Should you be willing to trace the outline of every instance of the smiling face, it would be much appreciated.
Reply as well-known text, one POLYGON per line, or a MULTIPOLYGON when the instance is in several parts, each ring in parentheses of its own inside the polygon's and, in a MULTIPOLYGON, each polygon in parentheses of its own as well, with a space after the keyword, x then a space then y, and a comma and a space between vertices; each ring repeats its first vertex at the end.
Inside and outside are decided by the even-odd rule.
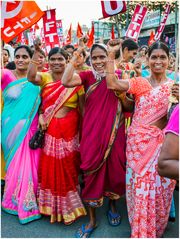
POLYGON ((154 49, 151 54, 149 58, 149 66, 152 72, 155 73, 164 73, 168 67, 169 61, 169 60, 168 56, 164 50, 160 49, 154 49))
POLYGON ((105 52, 106 51, 98 47, 96 47, 92 52, 91 56, 92 64, 92 65, 96 72, 100 73, 104 73, 104 71, 107 59, 107 53, 105 52))
POLYGON ((27 70, 28 68, 29 62, 30 64, 30 59, 31 59, 29 54, 26 50, 25 48, 21 48, 17 50, 14 57, 14 60, 16 67, 17 70, 27 70))
POLYGON ((57 53, 52 55, 51 56, 49 59, 49 66, 51 71, 55 73, 61 73, 65 70, 66 64, 66 60, 63 55, 59 54, 61 53, 57 53))

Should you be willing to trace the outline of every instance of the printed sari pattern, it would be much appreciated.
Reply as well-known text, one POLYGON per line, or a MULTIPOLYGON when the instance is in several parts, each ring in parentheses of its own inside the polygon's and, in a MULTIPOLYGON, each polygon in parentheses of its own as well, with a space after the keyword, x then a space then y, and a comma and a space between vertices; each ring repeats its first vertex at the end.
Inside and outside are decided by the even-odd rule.
POLYGON ((128 215, 131 227, 131 238, 149 238, 161 237, 166 227, 168 220, 175 182, 176 181, 159 176, 157 170, 157 163, 164 137, 163 130, 162 130, 152 124, 167 114, 168 104, 168 97, 170 94, 170 86, 174 83, 169 81, 153 89, 149 82, 143 78, 133 78, 129 80, 130 84, 130 87, 128 92, 134 94, 135 98, 135 111, 131 125, 128 130, 127 146, 126 153, 127 158, 126 187, 126 195, 128 211, 128 215))

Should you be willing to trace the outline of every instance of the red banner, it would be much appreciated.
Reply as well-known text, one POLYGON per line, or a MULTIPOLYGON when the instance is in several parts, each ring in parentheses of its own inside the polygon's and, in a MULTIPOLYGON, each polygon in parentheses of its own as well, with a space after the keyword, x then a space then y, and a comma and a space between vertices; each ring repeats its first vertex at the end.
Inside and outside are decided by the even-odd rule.
POLYGON ((56 20, 56 14, 55 9, 53 9, 45 11, 45 15, 43 17, 43 21, 44 35, 45 41, 47 52, 49 52, 51 48, 55 47, 59 47, 59 38, 57 33, 56 20))
POLYGON ((134 40, 135 41, 139 40, 138 39, 139 34, 145 17, 147 12, 147 8, 138 4, 137 4, 135 9, 134 14, 132 18, 131 22, 126 32, 125 36, 128 38, 130 38, 134 40))
POLYGON ((164 14, 163 20, 161 22, 159 27, 158 28, 156 33, 154 37, 154 41, 155 41, 159 40, 163 31, 164 30, 167 19, 170 12, 170 5, 168 4, 167 3, 166 8, 164 14))
POLYGON ((8 43, 10 41, 22 32, 29 28, 38 21, 42 17, 44 13, 40 9, 37 4, 33 1, 3 1, 5 0, 1 1, 1 36, 4 41, 4 42, 8 43))
POLYGON ((110 17, 119 13, 122 13, 126 11, 126 5, 125 1, 101 1, 102 10, 103 18, 105 18, 110 17))

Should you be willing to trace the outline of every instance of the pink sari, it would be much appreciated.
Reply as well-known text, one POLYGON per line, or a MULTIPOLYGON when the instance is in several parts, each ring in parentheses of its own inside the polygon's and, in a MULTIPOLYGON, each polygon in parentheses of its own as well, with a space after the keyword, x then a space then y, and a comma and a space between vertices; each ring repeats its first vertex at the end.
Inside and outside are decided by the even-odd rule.
POLYGON ((172 198, 175 185, 175 181, 159 176, 157 170, 157 164, 158 158, 164 138, 164 134, 162 130, 152 124, 166 115, 168 108, 168 97, 170 94, 170 87, 173 83, 171 80, 153 89, 149 82, 144 78, 133 78, 129 80, 130 84, 129 93, 134 94, 136 106, 131 125, 128 130, 127 147, 126 151, 127 159, 126 186, 126 195, 129 221, 131 226, 131 237, 136 238, 152 238, 161 237, 167 225, 172 198))
POLYGON ((107 89, 105 78, 100 82, 96 81, 92 72, 92 71, 80 72, 80 76, 86 92, 85 113, 84 115, 82 129, 82 137, 80 145, 81 161, 81 168, 84 173, 84 180, 85 186, 82 190, 82 197, 85 202, 91 206, 97 207, 102 205, 104 196, 107 196, 113 199, 117 199, 125 193, 125 127, 120 103, 114 92, 107 89))

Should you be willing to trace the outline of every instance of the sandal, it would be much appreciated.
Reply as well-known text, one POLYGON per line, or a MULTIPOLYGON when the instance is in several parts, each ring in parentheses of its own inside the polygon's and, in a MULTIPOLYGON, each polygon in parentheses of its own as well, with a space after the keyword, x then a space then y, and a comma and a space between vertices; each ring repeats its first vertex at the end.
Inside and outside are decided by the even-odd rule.
POLYGON ((96 227, 97 226, 86 229, 85 226, 86 228, 86 224, 84 224, 80 227, 82 228, 79 228, 75 234, 75 237, 78 238, 84 238, 85 233, 86 235, 85 239, 86 238, 89 238, 91 234, 94 230, 96 227))
POLYGON ((110 209, 107 214, 109 224, 112 226, 116 226, 120 225, 121 221, 121 217, 119 213, 113 213, 110 209))

